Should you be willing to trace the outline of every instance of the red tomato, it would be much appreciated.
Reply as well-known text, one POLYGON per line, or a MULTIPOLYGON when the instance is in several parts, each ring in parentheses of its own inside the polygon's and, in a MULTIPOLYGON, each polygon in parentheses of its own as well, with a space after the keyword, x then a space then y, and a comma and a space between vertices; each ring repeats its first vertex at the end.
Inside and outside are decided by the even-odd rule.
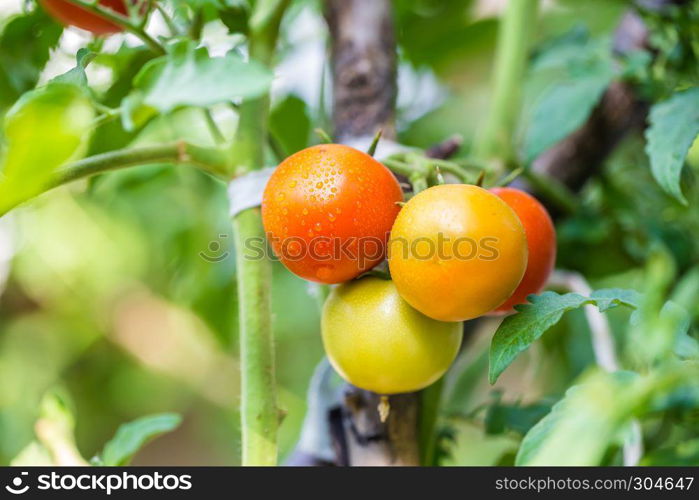
POLYGON ((541 203, 526 192, 512 188, 494 188, 490 190, 502 199, 506 204, 512 208, 519 218, 525 230, 528 248, 528 261, 527 268, 520 284, 511 297, 494 311, 499 312, 510 312, 514 305, 525 303, 527 295, 539 293, 545 285, 555 265, 556 251, 556 235, 553 223, 547 211, 541 203))
POLYGON ((400 208, 397 203, 403 200, 400 184, 387 168, 367 154, 347 146, 335 144, 324 144, 305 149, 289 157, 279 165, 269 180, 263 195, 262 212, 264 227, 275 253, 289 270, 307 280, 330 284, 347 281, 372 268, 384 258, 390 230, 400 208))
MULTIPOLYGON (((53 17, 63 24, 69 26, 74 26, 91 32, 96 35, 103 35, 115 33, 123 31, 122 28, 100 16, 87 11, 81 7, 64 0, 39 0, 46 11, 53 17)), ((99 4, 119 14, 128 15, 126 0, 99 0, 99 4)))

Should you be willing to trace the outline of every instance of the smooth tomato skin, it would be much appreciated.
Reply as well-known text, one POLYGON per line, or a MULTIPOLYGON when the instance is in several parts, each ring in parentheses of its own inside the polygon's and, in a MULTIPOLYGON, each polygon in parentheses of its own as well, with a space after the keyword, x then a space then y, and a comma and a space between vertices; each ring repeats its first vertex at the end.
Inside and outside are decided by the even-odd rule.
POLYGON ((443 375, 456 357, 462 341, 462 322, 440 322, 427 317, 413 308, 402 299, 391 281, 370 277, 364 278, 340 285, 332 291, 324 306, 321 325, 323 343, 331 364, 342 377, 357 387, 381 394, 393 394, 417 391, 433 383, 443 375))
POLYGON ((290 156, 279 165, 269 180, 263 195, 262 212, 264 227, 274 252, 289 270, 307 280, 329 284, 347 281, 370 269, 383 260, 390 230, 400 208, 397 203, 404 199, 399 183, 387 168, 367 154, 347 146, 335 144, 322 144, 305 149, 290 156))
POLYGON ((514 305, 525 303, 528 295, 538 293, 542 290, 555 266, 556 254, 556 235, 555 228, 550 216, 545 208, 537 199, 525 192, 518 189, 507 188, 494 188, 490 190, 499 197, 509 206, 513 209, 521 221, 525 231, 529 255, 527 268, 520 284, 510 298, 494 311, 502 313, 512 312, 514 305))
MULTIPOLYGON (((103 35, 117 33, 123 31, 122 28, 108 20, 101 17, 65 0, 40 0, 41 5, 50 15, 63 24, 69 26, 74 26, 91 32, 96 35, 103 35)), ((100 0, 99 4, 104 7, 108 8, 119 14, 128 15, 126 0, 100 0)))
POLYGON ((429 317, 443 321, 461 321, 471 319, 490 312, 510 297, 521 281, 527 265, 527 244, 523 226, 514 211, 497 196, 477 186, 461 184, 446 184, 432 187, 421 192, 407 202, 399 214, 392 229, 388 258, 391 275, 401 296, 412 306, 429 317))

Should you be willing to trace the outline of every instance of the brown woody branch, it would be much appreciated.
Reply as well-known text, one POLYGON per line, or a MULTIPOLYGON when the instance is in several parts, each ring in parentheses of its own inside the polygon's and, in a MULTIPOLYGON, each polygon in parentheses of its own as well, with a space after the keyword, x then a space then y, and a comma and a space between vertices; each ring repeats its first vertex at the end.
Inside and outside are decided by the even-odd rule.
MULTIPOLYGON (((396 65, 396 48, 393 27, 392 6, 390 0, 328 0, 327 5, 327 18, 332 44, 333 106, 334 134, 341 141, 373 134, 382 128, 384 137, 395 139, 396 65)), ((338 463, 342 465, 417 465, 419 461, 417 438, 418 394, 392 395, 389 400, 391 410, 386 422, 381 422, 377 409, 380 401, 379 395, 348 385, 344 395, 344 403, 334 415, 335 421, 331 421, 331 428, 340 429, 342 435, 333 437, 338 463)))
POLYGON ((332 41, 333 108, 334 133, 339 142, 351 138, 374 134, 378 128, 382 128, 384 137, 395 138, 395 104, 397 91, 396 76, 396 51, 391 2, 386 0, 328 0, 327 5, 327 19, 332 41))

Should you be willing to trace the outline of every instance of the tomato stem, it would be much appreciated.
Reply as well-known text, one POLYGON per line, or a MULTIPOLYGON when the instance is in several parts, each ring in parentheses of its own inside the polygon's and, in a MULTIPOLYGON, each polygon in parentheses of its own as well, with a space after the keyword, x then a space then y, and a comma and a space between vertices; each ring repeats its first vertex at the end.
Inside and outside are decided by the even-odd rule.
POLYGON ((319 137, 322 141, 324 143, 325 143, 329 144, 334 142, 332 138, 330 136, 324 129, 320 128, 317 128, 313 130, 319 137))
POLYGON ((170 15, 161 4, 156 2, 154 5, 155 8, 160 14, 168 28, 172 36, 178 36, 182 33, 175 23, 173 19, 170 15))
POLYGON ((420 155, 412 154, 398 155, 382 160, 383 164, 395 173, 408 177, 415 189, 413 181, 417 181, 420 189, 424 189, 423 180, 426 185, 428 178, 439 180, 442 171, 449 173, 456 177, 460 182, 467 183, 471 182, 471 177, 465 169, 457 163, 429 158, 420 155))
POLYGON ((420 392, 420 404, 421 408, 418 425, 419 433, 420 464, 424 466, 431 466, 435 465, 435 456, 437 441, 436 425, 441 404, 444 385, 444 376, 437 381, 420 392))
POLYGON ((380 128, 376 133, 368 150, 367 149, 367 154, 368 154, 373 157, 375 153, 383 132, 380 128))
MULTIPOLYGON (((229 159, 225 152, 217 149, 196 146, 183 141, 153 146, 145 146, 112 151, 92 156, 67 164, 56 171, 45 187, 41 192, 47 191, 58 186, 106 172, 134 166, 162 163, 170 163, 191 165, 219 177, 223 177, 229 169, 228 165, 229 159)), ((0 205, 0 216, 28 199, 17 199, 7 205, 0 205)))
POLYGON ((417 173, 412 175, 409 179, 411 183, 412 187, 413 194, 416 194, 428 188, 427 178, 423 175, 417 173))
POLYGON ((568 187, 552 177, 543 175, 535 172, 531 169, 525 169, 521 174, 534 189, 550 202, 565 213, 570 214, 575 213, 579 207, 579 203, 574 193, 572 193, 568 187))
POLYGON ((500 187, 507 186, 510 184, 521 175, 522 175, 525 169, 521 167, 511 171, 496 183, 494 187, 500 187))
POLYGON ((520 110, 522 80, 538 10, 538 0, 510 0, 500 23, 495 61, 492 103, 482 135, 476 145, 476 156, 487 160, 498 159, 502 165, 510 160, 514 153, 513 141, 515 128, 520 110))
POLYGON ((202 108, 203 114, 208 127, 211 134, 216 144, 220 146, 226 142, 225 137, 222 132, 215 120, 211 111, 209 108, 202 108))
MULTIPOLYGON (((151 50, 160 55, 164 55, 166 52, 162 45, 154 38, 147 33, 142 23, 136 24, 128 17, 120 14, 110 9, 101 6, 99 3, 87 0, 66 0, 69 2, 80 7, 85 10, 101 17, 107 20, 140 38, 151 50)), ((149 12, 143 14, 144 19, 147 17, 149 12)))
POLYGON ((430 159, 428 159, 429 164, 434 168, 432 169, 438 169, 445 172, 449 173, 453 175, 460 181, 464 183, 468 183, 470 181, 470 177, 461 167, 456 164, 444 161, 437 161, 430 159))

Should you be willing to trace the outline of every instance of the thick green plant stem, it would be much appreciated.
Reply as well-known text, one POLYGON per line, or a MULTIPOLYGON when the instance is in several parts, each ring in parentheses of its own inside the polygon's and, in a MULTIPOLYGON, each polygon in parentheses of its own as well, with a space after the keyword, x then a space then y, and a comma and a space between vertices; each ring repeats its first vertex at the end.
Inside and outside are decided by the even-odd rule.
MULTIPOLYGON (((87 178, 102 173, 134 166, 162 163, 187 164, 194 166, 214 175, 221 177, 225 176, 230 167, 228 165, 229 159, 227 154, 221 150, 196 146, 183 141, 178 142, 151 146, 144 146, 113 151, 88 157, 65 165, 57 170, 45 186, 33 195, 38 195, 53 188, 78 180, 87 178)), ((0 202, 0 216, 29 199, 22 199, 4 200, 0 202)))
POLYGON ((238 214, 233 220, 235 239, 240 329, 241 384, 241 411, 243 443, 242 448, 242 465, 275 465, 277 461, 277 445, 276 438, 279 419, 279 413, 276 402, 276 386, 274 370, 274 354, 271 324, 271 305, 270 298, 271 264, 267 258, 261 258, 246 248, 246 241, 256 238, 264 239, 264 232, 259 210, 253 207, 238 214))
MULTIPOLYGON (((238 213, 233 220, 236 246, 241 377, 241 408, 242 464, 252 466, 277 465, 277 434, 279 415, 277 404, 274 364, 274 345, 271 327, 271 262, 265 257, 250 255, 245 247, 245 242, 265 237, 259 208, 251 208, 238 213)), ((261 167, 264 159, 265 130, 269 99, 264 98, 242 104, 240 111, 240 120, 233 153, 238 175, 261 167)))
POLYGON ((88 157, 69 164, 57 171, 52 182, 52 187, 105 172, 131 166, 160 163, 190 164, 215 175, 225 175, 227 168, 227 156, 223 151, 211 148, 200 147, 183 141, 160 145, 136 147, 113 151, 88 157))
POLYGON ((444 382, 444 376, 436 382, 420 392, 420 411, 418 425, 419 446, 420 454, 420 464, 424 466, 436 466, 435 459, 437 444, 437 434, 436 430, 439 411, 441 404, 444 382))
MULTIPOLYGON (((242 464, 251 466, 276 465, 278 459, 277 436, 280 414, 277 404, 277 394, 274 367, 274 346, 271 325, 271 261, 246 249, 246 243, 265 236, 259 208, 250 208, 237 214, 233 219, 237 256, 237 276, 239 307, 239 327, 241 370, 241 408, 242 464)), ((245 102, 239 108, 239 123, 232 149, 234 168, 231 175, 239 175, 262 167, 264 162, 264 149, 267 142, 267 125, 269 110, 269 96, 245 102)), ((249 41, 250 58, 267 65, 272 63, 280 21, 287 4, 288 0, 259 0, 251 17, 251 31, 249 41)))
POLYGON ((494 72, 494 87, 489 114, 481 136, 476 146, 476 157, 488 160, 497 159, 507 163, 513 157, 513 138, 521 105, 521 89, 532 33, 536 22, 538 7, 538 0, 509 0, 499 29, 494 72))

